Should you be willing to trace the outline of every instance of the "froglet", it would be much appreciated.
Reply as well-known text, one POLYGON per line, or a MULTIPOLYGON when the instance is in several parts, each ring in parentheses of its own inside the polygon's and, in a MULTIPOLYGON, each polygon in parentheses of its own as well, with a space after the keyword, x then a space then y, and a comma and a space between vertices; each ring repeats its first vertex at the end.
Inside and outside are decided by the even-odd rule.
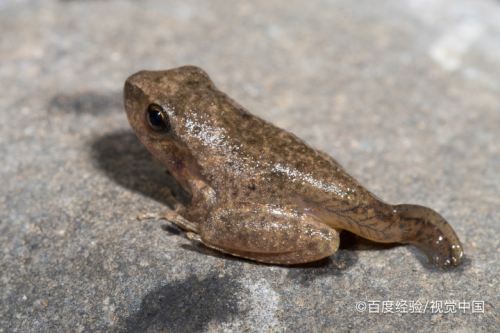
POLYGON ((218 89, 203 70, 194 66, 185 66, 163 71, 141 71, 129 77, 124 84, 124 103, 129 123, 144 146, 164 165, 188 196, 187 203, 165 216, 185 231, 188 238, 225 253, 265 263, 280 264, 298 264, 311 262, 333 255, 339 247, 339 232, 346 230, 374 242, 412 244, 426 253, 432 263, 442 267, 459 265, 463 257, 462 245, 454 231, 444 218, 432 209, 418 205, 385 203, 363 187, 330 156, 311 147, 296 136, 254 115, 218 89))

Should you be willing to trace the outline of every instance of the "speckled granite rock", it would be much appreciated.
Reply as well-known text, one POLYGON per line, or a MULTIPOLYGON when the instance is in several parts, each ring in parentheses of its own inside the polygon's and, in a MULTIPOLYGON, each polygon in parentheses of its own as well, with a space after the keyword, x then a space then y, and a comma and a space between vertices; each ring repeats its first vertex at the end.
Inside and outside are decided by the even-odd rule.
POLYGON ((371 1, 267 1, 237 2, 208 1, 0 1, 0 155, 3 161, 0 170, 0 332, 52 331, 282 331, 457 331, 499 331, 499 314, 500 98, 500 2, 487 0, 371 1), (121 106, 121 87, 126 76, 140 69, 162 69, 191 63, 205 68, 220 87, 253 112, 301 136, 311 144, 331 154, 371 190, 390 202, 410 202, 431 206, 448 218, 462 239, 468 259, 461 268, 446 273, 430 269, 416 251, 408 247, 380 247, 344 234, 340 253, 325 262, 309 267, 292 268, 260 265, 221 255, 193 245, 166 222, 136 220, 137 214, 165 210, 165 174, 133 136, 121 106), (356 311, 356 302, 365 301, 430 300, 484 301, 484 314, 468 313, 380 314, 356 311))

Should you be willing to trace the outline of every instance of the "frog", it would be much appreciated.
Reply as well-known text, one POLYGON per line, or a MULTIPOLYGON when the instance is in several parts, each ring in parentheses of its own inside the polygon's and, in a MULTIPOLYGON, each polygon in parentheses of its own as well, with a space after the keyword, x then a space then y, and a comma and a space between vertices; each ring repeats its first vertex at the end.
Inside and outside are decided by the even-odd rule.
POLYGON ((308 264, 331 256, 339 250, 340 232, 347 231, 373 242, 409 244, 422 251, 433 265, 444 268, 458 266, 464 257, 463 247, 454 230, 444 217, 431 208, 412 204, 388 204, 366 189, 331 156, 311 146, 295 135, 251 113, 228 95, 217 88, 207 73, 199 67, 188 65, 166 70, 142 70, 127 78, 124 85, 124 106, 129 123, 139 140, 166 169, 186 195, 187 200, 162 216, 182 229, 190 240, 217 251, 266 264, 287 265, 308 264))

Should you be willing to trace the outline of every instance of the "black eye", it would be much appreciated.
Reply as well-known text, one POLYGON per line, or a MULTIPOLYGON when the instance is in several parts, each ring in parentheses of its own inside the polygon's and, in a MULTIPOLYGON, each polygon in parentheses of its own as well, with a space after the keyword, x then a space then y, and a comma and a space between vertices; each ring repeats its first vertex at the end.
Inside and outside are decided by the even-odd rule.
POLYGON ((147 121, 149 125, 154 131, 159 131, 168 132, 170 129, 170 124, 168 116, 161 106, 156 104, 152 104, 148 107, 146 115, 147 121))

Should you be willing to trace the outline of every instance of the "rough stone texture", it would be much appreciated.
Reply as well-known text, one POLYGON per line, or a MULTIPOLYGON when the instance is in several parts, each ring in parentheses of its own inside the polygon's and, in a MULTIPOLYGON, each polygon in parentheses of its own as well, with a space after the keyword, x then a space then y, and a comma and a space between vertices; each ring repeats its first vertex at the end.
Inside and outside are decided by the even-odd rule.
POLYGON ((286 329, 294 331, 499 331, 499 321, 500 91, 500 2, 484 0, 296 1, 190 1, 28 1, 0 1, 0 153, 2 160, 0 171, 0 332, 53 331, 261 331, 286 329), (331 154, 371 190, 390 202, 430 205, 448 218, 463 241, 468 260, 462 267, 445 273, 428 267, 422 257, 410 247, 383 247, 363 242, 349 235, 343 237, 343 250, 326 262, 310 267, 291 268, 261 265, 221 255, 194 245, 166 222, 136 220, 137 214, 165 210, 165 174, 133 136, 122 109, 121 88, 126 76, 140 69, 162 69, 191 63, 206 68, 220 88, 257 114, 301 136, 315 146, 331 154), (354 309, 357 301, 484 300, 484 313, 426 314, 360 314, 354 309))

